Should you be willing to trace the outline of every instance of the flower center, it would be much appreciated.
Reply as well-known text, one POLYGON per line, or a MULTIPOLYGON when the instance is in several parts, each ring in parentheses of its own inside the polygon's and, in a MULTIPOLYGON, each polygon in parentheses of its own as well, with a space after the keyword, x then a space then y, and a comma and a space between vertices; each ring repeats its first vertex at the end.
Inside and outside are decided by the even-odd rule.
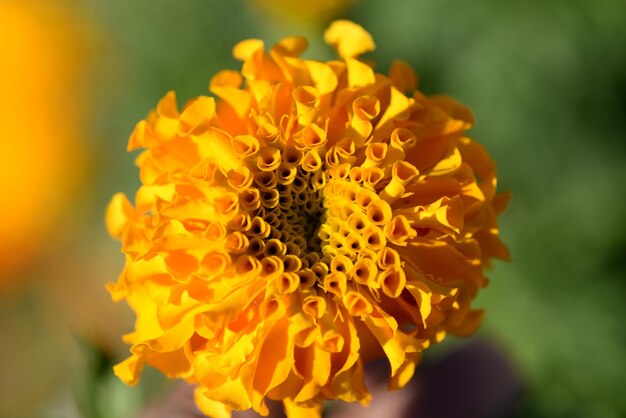
MULTIPOLYGON (((304 259, 310 260, 309 254, 316 254, 320 259, 322 256, 321 240, 318 234, 319 228, 323 221, 325 211, 323 205, 323 185, 318 184, 313 176, 302 169, 293 181, 300 191, 291 190, 291 199, 285 198, 286 202, 290 200, 293 202, 292 206, 286 209, 285 217, 292 224, 291 234, 296 237, 302 237, 306 244, 299 247, 301 251, 299 255, 304 259)), ((285 193, 285 197, 290 196, 285 193)))
MULTIPOLYGON (((319 235, 320 228, 326 218, 324 204, 324 187, 326 182, 322 164, 307 165, 306 154, 294 148, 287 148, 283 153, 281 162, 276 169, 257 172, 254 177, 254 186, 246 192, 252 195, 248 202, 253 209, 248 211, 251 221, 251 226, 247 233, 250 243, 248 252, 260 259, 264 257, 275 256, 282 258, 285 271, 299 272, 303 269, 310 269, 320 262, 329 266, 330 257, 325 258, 322 250, 323 242, 319 235), (253 201, 258 197, 258 205, 253 201)), ((329 271, 327 266, 324 270, 329 271)))

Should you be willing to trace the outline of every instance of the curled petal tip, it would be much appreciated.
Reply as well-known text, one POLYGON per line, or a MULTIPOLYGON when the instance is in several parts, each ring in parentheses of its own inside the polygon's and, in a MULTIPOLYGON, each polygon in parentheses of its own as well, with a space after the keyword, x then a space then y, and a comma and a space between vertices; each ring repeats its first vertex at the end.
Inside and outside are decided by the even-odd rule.
POLYGON ((346 20, 338 20, 333 22, 324 34, 324 38, 325 42, 335 48, 340 57, 344 59, 355 58, 367 52, 373 51, 376 47, 372 37, 363 27, 353 22, 346 20))

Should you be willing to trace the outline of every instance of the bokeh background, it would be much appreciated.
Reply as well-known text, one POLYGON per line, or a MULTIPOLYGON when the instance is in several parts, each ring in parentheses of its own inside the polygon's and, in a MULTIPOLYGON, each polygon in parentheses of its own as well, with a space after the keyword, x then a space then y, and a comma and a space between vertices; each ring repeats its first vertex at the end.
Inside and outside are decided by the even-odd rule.
MULTIPOLYGON (((513 201, 501 219, 502 236, 513 254, 511 263, 496 263, 489 287, 482 292, 477 303, 488 311, 480 334, 494 343, 519 370, 527 389, 515 417, 586 417, 609 418, 626 416, 626 273, 626 24, 626 3, 621 0, 475 0, 311 1, 263 0, 0 0, 0 373, 0 418, 131 417, 169 384, 156 373, 147 372, 138 388, 127 388, 112 375, 111 365, 126 357, 127 349, 119 337, 132 329, 132 316, 125 306, 112 303, 103 286, 116 278, 124 262, 118 243, 108 238, 103 223, 104 207, 117 190, 132 195, 139 185, 133 156, 125 151, 127 138, 134 126, 168 90, 176 90, 180 103, 206 92, 210 77, 220 69, 239 67, 229 52, 237 41, 253 36, 271 43, 286 35, 301 34, 310 38, 309 58, 330 59, 333 53, 322 42, 322 31, 334 16, 353 19, 372 33, 378 49, 369 55, 379 72, 386 72, 394 58, 405 59, 417 70, 423 92, 450 94, 473 109, 478 121, 471 135, 486 146, 499 166, 500 189, 513 191, 513 201)), ((450 339, 428 357, 461 342, 450 339)))

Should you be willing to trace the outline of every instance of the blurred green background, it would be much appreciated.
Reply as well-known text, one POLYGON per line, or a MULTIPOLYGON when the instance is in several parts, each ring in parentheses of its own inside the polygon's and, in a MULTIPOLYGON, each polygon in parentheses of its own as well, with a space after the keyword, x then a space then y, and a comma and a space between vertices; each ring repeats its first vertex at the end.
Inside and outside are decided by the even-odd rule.
MULTIPOLYGON (((423 92, 450 94, 474 110, 478 122, 470 135, 485 145, 499 166, 499 190, 512 190, 513 201, 501 219, 502 236, 512 252, 512 263, 496 263, 489 287, 482 292, 477 303, 488 311, 481 332, 497 344, 519 368, 529 389, 517 413, 521 417, 586 417, 609 418, 626 416, 626 326, 626 217, 626 137, 626 3, 622 0, 497 1, 493 0, 401 0, 393 1, 359 0, 338 14, 364 26, 374 37, 378 49, 370 54, 379 72, 386 72, 394 58, 406 60, 417 70, 423 92)), ((166 384, 161 377, 148 371, 138 389, 127 388, 112 375, 111 365, 126 357, 127 349, 119 337, 132 329, 132 317, 126 306, 113 304, 104 290, 105 283, 115 280, 124 262, 117 243, 107 236, 103 223, 104 206, 117 190, 132 195, 139 185, 132 155, 125 152, 127 138, 134 126, 168 90, 176 90, 180 105, 194 96, 207 93, 209 78, 220 69, 239 67, 229 52, 237 41, 254 36, 271 43, 286 35, 305 34, 312 45, 304 56, 326 60, 333 56, 320 35, 328 22, 274 16, 239 0, 84 0, 69 2, 83 24, 91 28, 91 48, 82 70, 88 117, 82 132, 89 158, 85 180, 58 227, 66 232, 54 238, 47 251, 14 275, 23 283, 0 296, 0 418, 131 417, 166 384)))

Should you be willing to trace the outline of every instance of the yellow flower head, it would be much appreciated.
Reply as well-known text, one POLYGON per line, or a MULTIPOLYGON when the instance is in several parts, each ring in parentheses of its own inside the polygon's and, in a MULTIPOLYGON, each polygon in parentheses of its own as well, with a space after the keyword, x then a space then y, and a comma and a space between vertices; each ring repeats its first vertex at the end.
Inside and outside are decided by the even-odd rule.
POLYGON ((469 305, 479 289, 488 283, 482 272, 491 257, 507 258, 507 250, 499 240, 496 216, 506 206, 506 198, 496 194, 495 166, 483 148, 464 134, 472 124, 472 113, 448 97, 426 97, 417 90, 416 76, 406 63, 396 62, 387 76, 377 73, 357 56, 375 48, 373 40, 362 27, 347 21, 337 21, 325 32, 325 40, 339 51, 340 60, 323 62, 298 58, 307 45, 300 36, 283 39, 266 52, 260 40, 245 40, 234 47, 234 57, 244 62, 241 71, 221 71, 211 79, 210 90, 217 98, 200 96, 178 110, 173 92, 166 95, 146 120, 138 123, 130 139, 129 149, 146 148, 137 158, 142 184, 135 197, 135 207, 121 194, 114 196, 106 215, 111 234, 122 239, 126 265, 117 283, 109 287, 115 299, 126 299, 137 315, 136 330, 125 337, 133 355, 114 369, 120 378, 134 385, 146 363, 173 378, 181 378, 197 385, 196 401, 205 414, 227 418, 232 410, 253 409, 266 416, 266 399, 282 400, 290 417, 319 415, 323 399, 368 403, 369 394, 363 383, 363 361, 383 354, 390 362, 389 388, 400 388, 410 380, 423 349, 443 339, 446 332, 463 335, 475 331, 482 314, 469 305))
POLYGON ((30 263, 47 248, 59 217, 68 205, 67 201, 81 176, 84 153, 78 139, 82 117, 77 82, 80 66, 84 62, 82 41, 83 29, 65 2, 43 2, 36 0, 0 0, 0 114, 1 132, 0 142, 0 290, 16 277, 15 272, 30 263))

